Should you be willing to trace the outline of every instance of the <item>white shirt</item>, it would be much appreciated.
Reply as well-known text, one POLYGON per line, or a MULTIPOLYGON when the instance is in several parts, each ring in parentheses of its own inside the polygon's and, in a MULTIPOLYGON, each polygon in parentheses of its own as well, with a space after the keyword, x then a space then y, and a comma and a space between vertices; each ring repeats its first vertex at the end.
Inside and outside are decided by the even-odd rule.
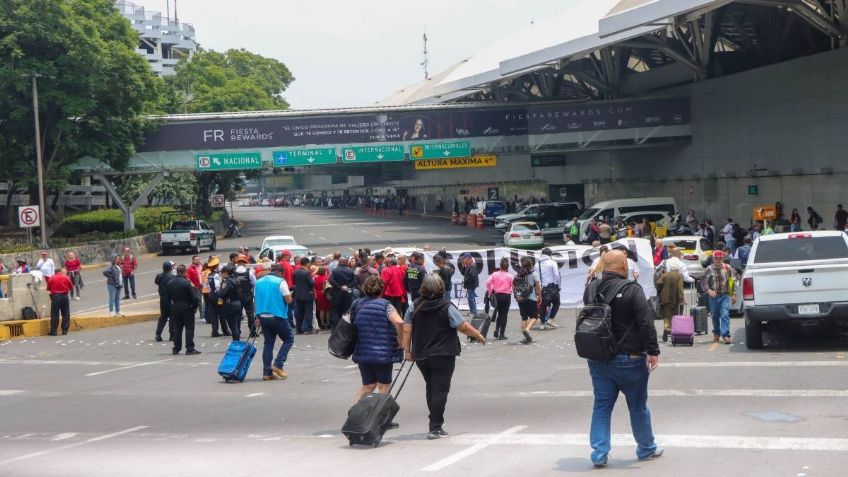
POLYGON ((628 258, 627 260, 628 266, 628 280, 632 281, 636 281, 635 274, 637 270, 636 264, 632 259, 628 258))
POLYGON ((555 284, 559 286, 561 283, 561 276, 556 261, 549 257, 539 261, 539 267, 541 279, 541 286, 544 287, 550 284, 555 284))
POLYGON ((251 284, 255 285, 257 278, 256 280, 255 272, 253 267, 246 267, 243 265, 238 265, 236 268, 236 273, 243 273, 248 270, 249 281, 250 279, 251 284))
POLYGON ((735 240, 733 236, 733 225, 732 223, 728 223, 722 228, 721 232, 725 240, 725 243, 727 243, 731 240, 735 240))
POLYGON ((574 241, 572 240, 570 240, 565 243, 566 246, 574 246, 576 245, 574 241))
POLYGON ((41 259, 37 262, 36 267, 45 277, 52 277, 55 273, 55 264, 52 258, 41 259))

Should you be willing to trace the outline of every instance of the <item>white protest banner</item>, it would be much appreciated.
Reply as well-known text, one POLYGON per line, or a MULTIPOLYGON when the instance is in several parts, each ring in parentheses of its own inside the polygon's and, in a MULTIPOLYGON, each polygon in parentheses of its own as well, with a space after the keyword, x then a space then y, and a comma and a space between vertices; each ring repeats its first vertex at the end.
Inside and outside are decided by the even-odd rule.
MULTIPOLYGON (((462 288, 462 280, 465 267, 458 263, 458 257, 464 253, 470 253, 476 262, 480 286, 477 290, 478 302, 478 309, 482 309, 482 302, 485 291, 485 284, 490 274, 497 272, 501 257, 508 257, 511 265, 510 272, 514 275, 519 266, 520 259, 524 256, 538 257, 541 252, 499 247, 500 248, 458 250, 448 251, 448 260, 455 268, 451 285, 451 295, 453 302, 463 309, 467 309, 466 291, 462 288)), ((583 306, 582 298, 589 270, 592 264, 600 255, 599 251, 587 245, 549 247, 553 250, 552 257, 557 263, 560 269, 561 281, 561 308, 578 308, 583 306)), ((656 295, 656 290, 653 282, 654 270, 651 244, 647 239, 628 238, 611 243, 609 247, 627 252, 629 258, 634 261, 639 275, 638 280, 648 298, 656 295)), ((437 252, 425 252, 426 259, 426 268, 429 273, 437 268, 432 261, 437 252)), ((517 303, 514 299, 511 305, 512 309, 517 309, 517 303)))

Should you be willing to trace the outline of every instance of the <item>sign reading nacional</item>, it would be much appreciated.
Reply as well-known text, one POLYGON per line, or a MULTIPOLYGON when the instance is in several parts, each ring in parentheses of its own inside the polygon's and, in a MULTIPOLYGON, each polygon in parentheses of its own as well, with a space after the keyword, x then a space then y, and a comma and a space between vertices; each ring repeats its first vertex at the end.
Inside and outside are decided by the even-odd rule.
POLYGON ((442 159, 422 159, 414 161, 415 170, 427 170, 446 169, 495 167, 497 164, 497 156, 493 155, 476 155, 469 157, 442 159))
POLYGON ((262 169, 261 153, 257 152, 248 152, 246 153, 214 153, 198 154, 195 156, 196 160, 196 170, 201 171, 241 170, 254 169, 262 169))

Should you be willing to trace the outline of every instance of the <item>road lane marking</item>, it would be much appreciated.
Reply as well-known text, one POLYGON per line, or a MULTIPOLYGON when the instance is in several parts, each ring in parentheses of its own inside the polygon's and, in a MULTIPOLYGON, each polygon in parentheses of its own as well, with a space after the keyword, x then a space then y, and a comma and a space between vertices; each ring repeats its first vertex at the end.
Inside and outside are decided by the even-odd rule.
POLYGON ((264 392, 261 392, 257 393, 253 393, 245 395, 245 397, 251 398, 249 397, 255 397, 260 396, 265 394, 264 392))
MULTIPOLYGON (((848 367, 848 361, 800 361, 796 362, 788 361, 757 361, 735 362, 731 361, 713 362, 670 362, 666 361, 661 361, 660 368, 705 368, 750 367, 754 368, 763 367, 848 367)), ((557 370, 588 370, 587 365, 554 365, 550 368, 557 370)))
MULTIPOLYGON (((650 397, 771 397, 812 398, 848 398, 848 390, 838 389, 731 389, 724 390, 708 389, 677 390, 673 389, 658 389, 648 391, 650 397)), ((508 393, 504 392, 482 393, 476 394, 477 396, 487 398, 543 397, 568 398, 580 398, 593 397, 593 390, 564 390, 562 391, 532 391, 508 393)))
POLYGON ((0 390, 0 396, 9 396, 22 393, 25 391, 21 390, 0 390))
POLYGON ((66 433, 58 434, 50 440, 53 441, 59 441, 64 440, 75 437, 78 433, 73 432, 71 433, 66 433))
POLYGON ((134 368, 167 362, 172 360, 172 358, 157 361, 136 363, 136 364, 100 371, 85 374, 86 377, 96 376, 118 371, 134 368))
POLYGON ((81 442, 75 443, 22 455, 9 459, 0 462, 0 466, 33 458, 56 452, 78 447, 93 443, 102 441, 141 430, 150 427, 148 426, 138 426, 109 434, 104 435, 89 439, 81 442))
POLYGON ((508 438, 524 429, 528 426, 517 426, 494 435, 489 438, 483 438, 481 443, 479 440, 470 447, 423 468, 421 470, 425 472, 437 472, 447 467, 481 451, 494 444, 498 438, 508 438))

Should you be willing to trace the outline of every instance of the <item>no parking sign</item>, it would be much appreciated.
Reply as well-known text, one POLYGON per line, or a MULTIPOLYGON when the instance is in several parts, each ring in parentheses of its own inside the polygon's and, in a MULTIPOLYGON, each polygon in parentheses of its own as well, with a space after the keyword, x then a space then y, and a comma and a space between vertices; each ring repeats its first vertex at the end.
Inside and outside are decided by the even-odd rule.
POLYGON ((20 206, 18 209, 18 215, 20 227, 23 228, 39 227, 41 222, 40 217, 40 210, 39 206, 20 206))

